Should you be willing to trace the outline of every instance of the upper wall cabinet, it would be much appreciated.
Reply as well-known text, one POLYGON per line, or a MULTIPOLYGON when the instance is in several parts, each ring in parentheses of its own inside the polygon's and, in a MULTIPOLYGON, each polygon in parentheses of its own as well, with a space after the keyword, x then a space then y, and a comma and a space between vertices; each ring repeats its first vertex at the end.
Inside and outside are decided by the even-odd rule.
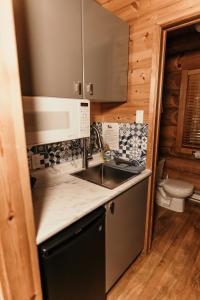
POLYGON ((22 91, 23 95, 46 96, 59 97, 78 98, 82 98, 81 84, 83 80, 82 63, 82 0, 42 0, 38 1, 32 0, 18 0, 20 2, 15 5, 15 13, 19 60, 22 91))
POLYGON ((128 62, 128 50, 129 28, 128 24, 104 9, 93 0, 83 0, 83 38, 84 82, 85 97, 97 101, 125 101, 127 97, 127 84, 128 62))
POLYGON ((74 98, 86 98, 96 101, 125 101, 127 97, 128 48, 129 26, 118 18, 105 10, 93 0, 42 0, 38 1, 28 0, 17 0, 14 7, 19 60, 20 73, 22 90, 23 95, 74 98))

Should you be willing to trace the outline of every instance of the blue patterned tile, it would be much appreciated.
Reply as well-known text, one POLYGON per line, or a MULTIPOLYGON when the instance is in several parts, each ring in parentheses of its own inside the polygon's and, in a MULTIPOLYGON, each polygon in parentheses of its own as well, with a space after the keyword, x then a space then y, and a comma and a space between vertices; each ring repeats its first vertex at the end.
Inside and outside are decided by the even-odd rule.
POLYGON ((32 147, 28 147, 27 151, 29 164, 29 167, 31 170, 32 166, 31 159, 32 155, 37 154, 35 153, 39 154, 44 158, 40 160, 40 167, 42 168, 52 166, 56 164, 59 164, 66 161, 69 161, 80 158, 82 156, 82 152, 81 141, 79 138, 78 140, 66 141, 55 143, 43 145, 40 145, 32 147))
POLYGON ((119 134, 119 156, 125 159, 134 160, 140 165, 144 166, 146 163, 146 153, 148 137, 148 125, 146 124, 141 124, 133 123, 129 124, 125 123, 121 123, 120 125, 119 134))
MULTIPOLYGON (((113 151, 112 156, 116 155, 125 159, 134 160, 137 165, 145 166, 146 162, 146 153, 148 137, 148 124, 126 123, 119 123, 119 151, 113 151)), ((27 151, 29 167, 31 170, 32 166, 32 162, 31 157, 35 154, 40 154, 42 158, 40 161, 41 168, 47 167, 62 163, 66 161, 71 161, 82 157, 82 143, 80 139, 76 140, 70 141, 64 141, 56 143, 28 147, 27 151)), ((95 133, 91 130, 91 136, 88 140, 88 148, 92 149, 93 153, 99 152, 97 145, 97 138, 95 133)), ((98 129, 102 137, 102 123, 98 122, 95 125, 98 129)))

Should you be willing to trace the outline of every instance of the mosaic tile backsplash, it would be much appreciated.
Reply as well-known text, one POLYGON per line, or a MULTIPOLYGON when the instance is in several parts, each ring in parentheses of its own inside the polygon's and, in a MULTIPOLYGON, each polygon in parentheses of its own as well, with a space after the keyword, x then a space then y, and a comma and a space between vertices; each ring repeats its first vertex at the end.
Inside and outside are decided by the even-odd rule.
POLYGON ((77 140, 67 141, 43 145, 33 146, 28 147, 27 151, 28 155, 29 168, 31 169, 42 168, 53 166, 53 165, 63 163, 61 162, 71 161, 82 157, 82 152, 81 141, 82 140, 78 139, 77 140))
MULTIPOLYGON (((146 164, 146 156, 148 137, 148 125, 146 124, 132 123, 119 123, 119 150, 115 151, 115 155, 127 160, 134 160, 139 164, 137 165, 145 166, 146 164)), ((102 123, 95 123, 98 128, 100 133, 102 134, 102 123)))
MULTIPOLYGON (((27 150, 29 165, 29 169, 35 169, 49 167, 63 162, 70 161, 81 158, 82 156, 82 144, 80 139, 76 140, 66 141, 44 145, 33 146, 29 146, 27 150)), ((148 135, 148 124, 126 123, 119 123, 119 150, 114 152, 114 154, 124 159, 130 160, 134 160, 139 164, 137 165, 145 166, 146 162, 146 155, 148 135)), ((91 130, 90 146, 91 144, 92 152, 95 153, 99 151, 96 145, 96 138, 95 133, 91 130)), ((102 135, 102 123, 97 122, 99 123, 95 123, 96 127, 98 128, 101 135, 102 135)))

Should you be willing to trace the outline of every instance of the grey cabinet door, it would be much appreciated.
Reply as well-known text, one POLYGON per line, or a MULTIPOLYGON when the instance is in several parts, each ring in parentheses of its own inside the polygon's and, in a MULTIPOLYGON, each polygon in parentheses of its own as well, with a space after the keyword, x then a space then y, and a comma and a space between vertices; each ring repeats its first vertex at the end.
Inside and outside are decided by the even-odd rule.
POLYGON ((106 292, 107 292, 143 249, 144 241, 145 223, 147 199, 147 193, 148 179, 147 179, 137 184, 128 190, 119 195, 106 205, 106 292))
POLYGON ((128 24, 124 22, 103 8, 93 0, 83 0, 83 46, 84 74, 85 98, 97 101, 126 101, 127 97, 127 83, 128 61, 128 50, 129 28, 128 24))
POLYGON ((82 83, 83 78, 82 53, 82 7, 81 0, 20 0, 15 7, 15 12, 18 48, 20 67, 21 82, 23 95, 51 96, 73 98, 82 98, 79 82, 82 83))

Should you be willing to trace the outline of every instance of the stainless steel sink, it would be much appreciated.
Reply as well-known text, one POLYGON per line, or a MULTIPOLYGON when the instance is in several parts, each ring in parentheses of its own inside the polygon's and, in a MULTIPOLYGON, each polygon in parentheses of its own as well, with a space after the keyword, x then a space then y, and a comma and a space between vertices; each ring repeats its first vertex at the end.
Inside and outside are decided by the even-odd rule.
POLYGON ((130 172, 113 168, 109 166, 102 164, 98 165, 79 172, 73 174, 72 175, 80 178, 94 183, 105 187, 111 189, 115 188, 129 179, 134 177, 137 175, 130 172))

